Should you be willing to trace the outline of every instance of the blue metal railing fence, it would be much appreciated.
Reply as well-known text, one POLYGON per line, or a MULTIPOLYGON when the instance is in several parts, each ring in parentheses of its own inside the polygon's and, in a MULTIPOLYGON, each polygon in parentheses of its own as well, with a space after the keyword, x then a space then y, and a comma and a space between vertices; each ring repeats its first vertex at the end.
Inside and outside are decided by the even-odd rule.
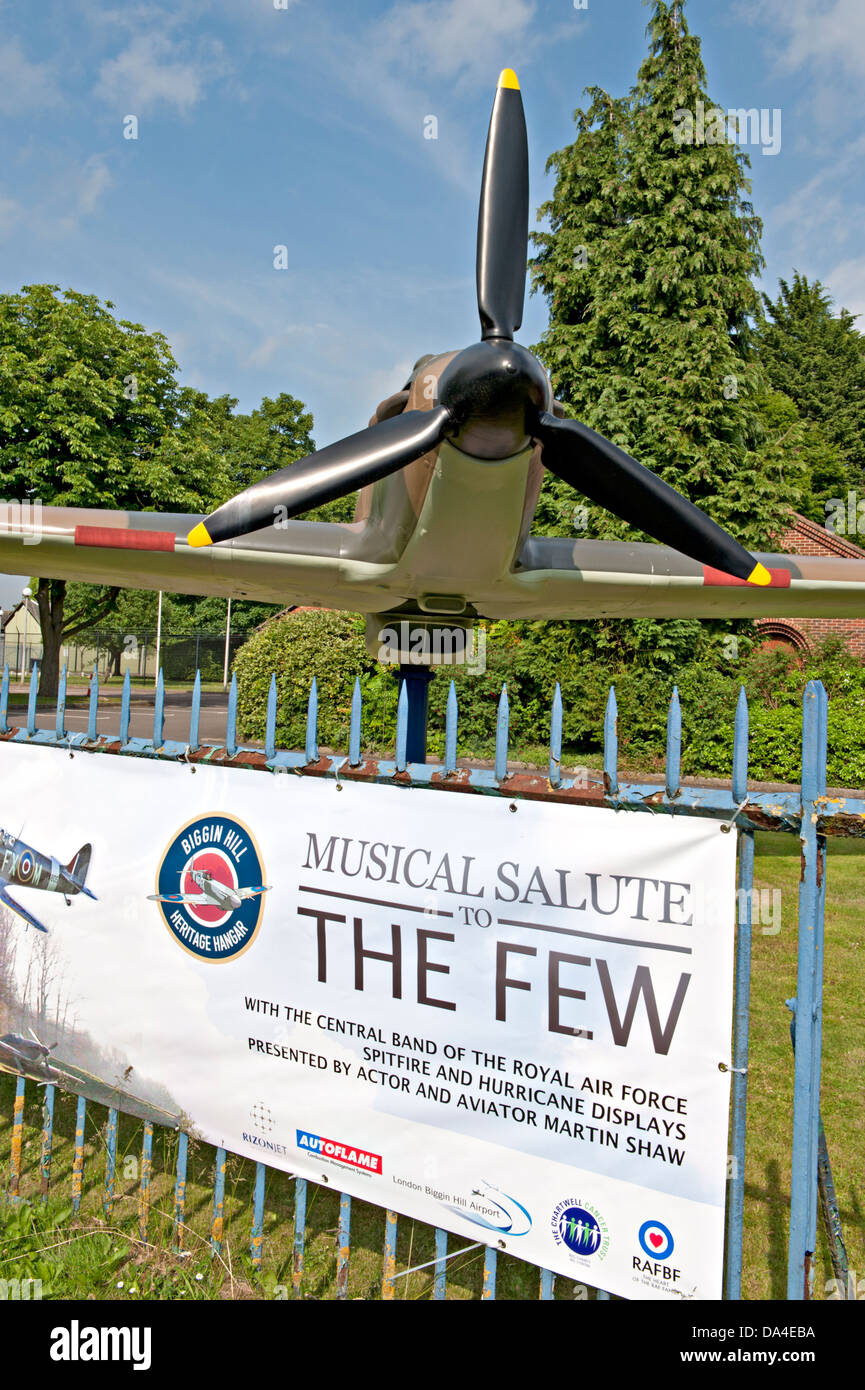
MULTIPOLYGON (((100 686, 96 671, 91 678, 87 733, 66 733, 66 672, 61 674, 53 729, 37 729, 38 668, 33 664, 24 728, 9 726, 9 669, 5 667, 0 685, 0 740, 115 754, 257 768, 264 774, 287 771, 314 776, 398 784, 443 792, 465 792, 606 807, 617 810, 711 817, 738 834, 738 927, 736 940, 730 1173, 727 1212, 725 1297, 741 1298, 745 1173, 754 839, 756 829, 798 835, 802 849, 799 914, 791 1192, 787 1295, 792 1301, 810 1297, 813 1289, 818 1183, 828 1165, 820 1148, 820 1070, 826 835, 865 835, 865 799, 826 796, 827 698, 821 683, 810 681, 803 696, 802 788, 758 793, 748 790, 749 709, 743 689, 736 704, 730 788, 681 785, 682 724, 678 692, 674 690, 668 713, 664 785, 620 782, 616 696, 611 687, 604 716, 603 775, 578 769, 569 777, 562 767, 562 701, 557 684, 551 706, 548 775, 508 769, 509 712, 506 686, 498 702, 494 767, 457 766, 458 703, 453 681, 447 699, 444 762, 409 762, 409 706, 405 681, 398 701, 394 759, 365 758, 362 752, 363 703, 359 681, 353 691, 347 756, 321 756, 317 745, 318 693, 314 678, 309 693, 304 751, 279 751, 276 746, 277 690, 275 675, 269 684, 264 749, 239 746, 237 734, 237 682, 231 678, 223 745, 200 744, 201 680, 195 676, 187 742, 164 739, 165 689, 161 670, 156 681, 152 738, 130 738, 131 687, 128 672, 122 688, 118 737, 97 735, 100 686)), ((303 1292, 309 1188, 316 1185, 296 1178, 291 1291, 296 1298, 303 1292)), ((351 1198, 339 1196, 336 1297, 347 1298, 351 1237, 351 1198)), ((393 1299, 395 1282, 414 1270, 396 1270, 398 1214, 386 1211, 381 1298, 393 1299)), ((17 1078, 8 1191, 13 1200, 20 1195, 25 1080, 17 1078)), ((266 1165, 255 1164, 250 1251, 254 1269, 262 1266, 266 1165)), ((218 1254, 224 1237, 226 1151, 216 1150, 210 1246, 218 1254)), ((189 1136, 178 1134, 173 1212, 176 1247, 184 1226, 189 1136)), ((40 1160, 41 1192, 47 1196, 50 1181, 55 1085, 45 1085, 40 1160)), ((86 1099, 78 1096, 72 1174, 72 1206, 80 1208, 83 1187, 86 1099)), ((153 1125, 144 1123, 139 1188, 139 1231, 146 1231, 152 1166, 153 1125)), ((118 1110, 108 1111, 103 1209, 109 1215, 115 1192, 118 1110)), ((432 1298, 446 1298, 448 1259, 476 1247, 448 1251, 448 1233, 436 1229, 432 1298)), ((485 1247, 482 1298, 496 1298, 497 1251, 485 1247)), ((538 1270, 539 1298, 554 1298, 556 1278, 550 1271, 538 1270)))

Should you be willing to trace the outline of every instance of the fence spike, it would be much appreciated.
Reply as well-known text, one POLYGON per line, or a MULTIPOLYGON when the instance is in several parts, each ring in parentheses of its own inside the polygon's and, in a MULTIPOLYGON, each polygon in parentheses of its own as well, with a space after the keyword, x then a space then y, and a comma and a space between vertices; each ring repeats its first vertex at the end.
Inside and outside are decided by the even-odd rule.
POLYGON ((268 691, 265 737, 265 755, 267 759, 273 759, 276 754, 276 729, 277 707, 277 687, 275 674, 273 672, 268 691))
POLYGON ((618 741, 617 722, 618 714, 615 687, 611 685, 606 704, 604 723, 604 778, 606 795, 616 796, 619 790, 618 773, 618 741))
POLYGON ((818 1184, 820 1063, 822 1024, 822 987, 826 841, 817 828, 818 807, 813 804, 825 794, 827 752, 825 694, 821 681, 808 681, 803 697, 801 799, 801 864, 798 907, 797 1016, 793 1096, 792 1178, 790 1211, 787 1297, 791 1300, 811 1298, 813 1292, 816 1212, 818 1184))
POLYGON ((2 683, 0 686, 0 732, 5 733, 9 731, 8 718, 8 709, 10 677, 8 663, 3 668, 2 683))
POLYGON ((127 745, 129 741, 129 734, 131 703, 131 679, 128 667, 124 676, 121 700, 120 729, 120 738, 121 746, 127 745))
POLYGON ((138 1198, 138 1222, 140 1239, 146 1242, 150 1200, 150 1188, 152 1172, 153 1123, 145 1120, 143 1130, 141 1170, 138 1198))
POLYGON ((16 1080, 16 1087, 13 1110, 13 1122, 10 1158, 10 1178, 8 1194, 11 1201, 16 1202, 20 1199, 20 1182, 22 1171, 24 1106, 25 1100, 25 1079, 19 1075, 16 1080))
POLYGON ((201 682, 200 669, 197 669, 193 686, 188 743, 190 751, 196 752, 200 745, 200 734, 201 682))
POLYGON ((551 711, 549 774, 550 783, 554 788, 561 785, 561 763, 562 729, 563 716, 560 684, 556 682, 551 711))
POLYGON ((406 769, 407 757, 408 711, 408 698, 406 681, 401 680, 397 711, 396 742, 396 770, 403 773, 406 769))
POLYGON ((229 693, 226 728, 226 751, 229 757, 233 758, 237 751, 237 736, 236 732, 237 716, 237 682, 236 673, 233 672, 229 688, 229 693))
MULTIPOLYGON (((737 910, 734 1007, 733 1072, 731 1079, 731 1117, 729 1142, 733 1165, 728 1184, 726 1223, 727 1251, 724 1297, 737 1302, 741 1297, 743 1228, 745 1189, 745 1166, 750 1005, 754 850, 755 846, 753 830, 745 830, 738 837, 737 910)), ((740 695, 737 722, 740 708, 745 710, 745 741, 747 745, 747 706, 740 695)), ((735 780, 733 796, 738 806, 745 795, 745 791, 735 792, 735 780)), ((734 751, 734 778, 737 756, 734 751)), ((743 779, 748 774, 745 764, 743 779)))
POLYGON ((506 684, 503 684, 498 704, 496 730, 495 759, 495 779, 500 782, 507 778, 507 768, 509 725, 509 705, 506 684))
POLYGON ((83 1095, 79 1095, 77 1101, 74 1143, 74 1152, 72 1172, 72 1198, 73 1210, 77 1212, 80 1208, 82 1194, 85 1156, 84 1151, 84 1137, 86 1118, 86 1099, 83 1095))
POLYGON ((440 1228, 435 1229, 435 1240, 436 1258, 433 1297, 435 1301, 445 1300, 446 1294, 446 1280, 448 1232, 440 1228))
POLYGON ((185 1214, 188 1150, 188 1135, 181 1131, 178 1135, 178 1148, 176 1166, 174 1201, 174 1248, 177 1253, 183 1248, 183 1231, 185 1220, 185 1214))
POLYGON ((317 738, 318 696, 317 681, 314 676, 310 688, 308 703, 305 748, 305 758, 307 764, 318 762, 319 756, 317 738))
POLYGON ((738 806, 747 798, 749 739, 749 709, 745 690, 743 685, 739 692, 735 715, 732 778, 732 795, 734 803, 738 806))
POLYGON ((542 1268, 540 1274, 539 1299, 543 1301, 553 1300, 556 1277, 555 1273, 547 1269, 542 1268))
POLYGON ((211 1227, 211 1255, 216 1256, 221 1254, 224 1229, 225 1187, 226 1164, 227 1160, 225 1148, 220 1146, 216 1151, 212 1218, 211 1227))
POLYGON ((297 1178, 295 1182, 295 1228, 292 1270, 292 1298, 300 1299, 305 1259, 305 1239, 307 1196, 307 1179, 297 1178))
POLYGON ((41 1153, 40 1158, 41 1182, 41 1195, 43 1202, 47 1201, 50 1187, 55 1093, 54 1083, 48 1083, 44 1088, 42 1119, 41 1153))
POLYGON ((97 729, 99 686, 98 668, 94 665, 93 671, 90 682, 88 726, 88 738, 91 742, 98 738, 97 729))
POLYGON ((27 719, 27 735, 31 736, 36 733, 36 712, 39 677, 38 666, 35 660, 32 664, 29 689, 27 719))
POLYGON ((445 775, 456 772, 457 745, 458 710, 455 683, 451 679, 448 694, 446 712, 445 761, 445 775))
POLYGON ((496 1296, 497 1251, 494 1247, 486 1246, 484 1262, 482 1300, 495 1300, 496 1296))
POLYGON ((336 1300, 345 1300, 347 1296, 349 1269, 350 1245, 351 1195, 342 1192, 340 1199, 338 1234, 338 1246, 336 1292, 336 1300))
POLYGON ((356 677, 352 694, 349 743, 349 766, 359 766, 361 759, 361 736, 362 698, 359 678, 356 677))
POLYGON ((253 1200, 253 1219, 251 1237, 251 1261, 254 1269, 260 1270, 262 1263, 263 1230, 266 1171, 266 1164, 257 1161, 253 1200))
POLYGON ((674 798, 679 794, 681 775, 681 710, 677 686, 674 687, 670 702, 667 723, 665 781, 667 797, 674 798))
POLYGON ((118 1108, 110 1107, 108 1113, 108 1118, 106 1136, 106 1160, 105 1181, 103 1201, 103 1211, 106 1220, 110 1220, 114 1208, 116 1162, 118 1131, 118 1108))
POLYGON ((58 741, 62 741, 66 739, 65 719, 67 692, 67 669, 65 663, 61 671, 58 686, 58 691, 56 709, 55 734, 58 741))
POLYGON ((381 1295, 382 1301, 390 1301, 394 1299, 395 1286, 393 1281, 396 1268, 397 1235, 398 1229, 398 1214, 394 1211, 387 1208, 385 1216, 385 1243, 381 1295))
POLYGON ((161 748, 164 741, 164 679, 162 666, 160 667, 157 677, 155 696, 153 731, 153 749, 161 748))

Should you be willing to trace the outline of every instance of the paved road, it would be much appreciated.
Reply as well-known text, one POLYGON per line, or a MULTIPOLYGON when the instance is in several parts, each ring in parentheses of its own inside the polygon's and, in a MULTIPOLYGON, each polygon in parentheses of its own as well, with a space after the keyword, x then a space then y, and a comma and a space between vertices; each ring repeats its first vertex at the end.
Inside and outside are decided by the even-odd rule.
MULTIPOLYGON (((227 717, 228 696, 221 692, 203 692, 201 698, 199 734, 201 742, 219 744, 224 741, 227 717)), ((192 692, 180 691, 166 691, 163 730, 165 739, 185 742, 188 737, 192 692)), ((132 696, 130 718, 130 736, 136 738, 151 738, 153 732, 154 694, 134 691, 132 696)), ((100 697, 97 730, 100 735, 115 735, 119 732, 120 710, 120 696, 112 690, 107 703, 100 697)), ((66 730, 71 733, 87 732, 89 716, 88 708, 84 704, 67 709, 65 719, 66 730)), ((53 702, 37 706, 36 729, 54 730, 56 712, 53 702)), ((9 723, 13 726, 23 725, 27 719, 25 709, 17 707, 9 711, 9 723)))

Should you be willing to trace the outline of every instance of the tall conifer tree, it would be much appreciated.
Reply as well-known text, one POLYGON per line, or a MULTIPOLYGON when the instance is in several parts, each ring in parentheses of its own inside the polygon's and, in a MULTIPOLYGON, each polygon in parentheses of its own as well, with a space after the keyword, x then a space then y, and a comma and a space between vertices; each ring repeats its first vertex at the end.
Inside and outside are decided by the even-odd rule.
MULTIPOLYGON (((550 231, 537 234, 533 279, 550 304, 550 324, 537 348, 570 412, 605 434, 706 510, 747 544, 759 549, 782 524, 786 506, 799 503, 805 474, 800 455, 780 445, 761 417, 761 397, 766 385, 751 349, 751 321, 760 309, 753 279, 761 267, 760 222, 748 201, 747 156, 727 138, 727 125, 708 97, 699 40, 688 31, 683 0, 654 0, 648 31, 651 48, 628 98, 616 101, 598 89, 590 89, 591 106, 575 113, 577 138, 548 161, 557 174, 554 196, 539 212, 549 218, 550 231)), ((548 483, 541 518, 553 529, 578 499, 560 484, 548 483)), ((623 522, 591 508, 588 535, 633 536, 623 522)))

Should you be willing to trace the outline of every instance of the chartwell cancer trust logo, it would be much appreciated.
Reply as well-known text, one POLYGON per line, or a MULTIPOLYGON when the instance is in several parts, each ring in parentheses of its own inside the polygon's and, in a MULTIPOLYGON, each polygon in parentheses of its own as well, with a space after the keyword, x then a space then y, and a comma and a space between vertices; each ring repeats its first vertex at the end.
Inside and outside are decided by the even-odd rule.
POLYGON ((609 1251, 609 1231, 605 1220, 598 1208, 583 1198, 572 1198, 560 1202, 553 1211, 551 1222, 551 1231, 556 1244, 567 1248, 576 1260, 587 1264, 594 1261, 603 1261, 609 1251))
POLYGON ((162 918, 177 943, 190 954, 207 961, 223 961, 236 958, 250 947, 261 924, 264 895, 270 888, 264 881, 264 868, 261 855, 250 829, 235 817, 217 813, 195 817, 174 835, 164 852, 157 874, 157 892, 149 898, 158 903, 162 918))
POLYGON ((666 1260, 672 1255, 674 1248, 674 1238, 668 1227, 659 1221, 645 1221, 639 1229, 639 1243, 644 1252, 654 1260, 666 1260))

